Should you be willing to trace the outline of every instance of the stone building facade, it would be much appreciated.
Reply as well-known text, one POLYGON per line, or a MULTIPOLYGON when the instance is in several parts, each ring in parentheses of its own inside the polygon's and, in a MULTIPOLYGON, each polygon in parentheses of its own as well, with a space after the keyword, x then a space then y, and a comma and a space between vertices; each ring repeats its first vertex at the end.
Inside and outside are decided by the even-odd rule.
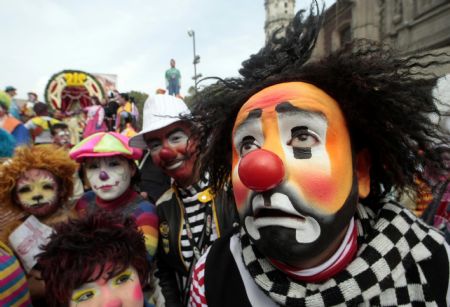
POLYGON ((266 37, 266 42, 274 33, 274 32, 280 29, 280 33, 287 26, 290 21, 294 16, 295 12, 295 0, 265 0, 264 5, 265 5, 266 17, 265 26, 264 26, 266 37))
MULTIPOLYGON (((425 52, 440 53, 445 52, 450 54, 450 0, 338 0, 327 9, 323 27, 320 33, 314 54, 317 57, 325 55, 338 48, 347 41, 356 38, 363 38, 382 41, 391 45, 405 55, 425 52)), ((450 73, 450 64, 438 67, 434 67, 432 72, 439 76, 450 73)))

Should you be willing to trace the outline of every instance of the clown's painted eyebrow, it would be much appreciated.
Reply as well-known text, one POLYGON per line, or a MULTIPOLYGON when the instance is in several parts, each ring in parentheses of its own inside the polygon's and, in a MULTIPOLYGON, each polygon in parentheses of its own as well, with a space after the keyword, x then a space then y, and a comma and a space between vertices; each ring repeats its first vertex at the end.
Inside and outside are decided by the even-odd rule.
POLYGON ((262 113, 262 109, 257 108, 259 109, 255 109, 251 111, 250 111, 247 117, 247 119, 256 119, 261 117, 262 113))
POLYGON ((323 113, 309 110, 307 110, 296 107, 289 102, 282 102, 275 107, 276 112, 280 114, 289 113, 300 113, 306 116, 317 115, 315 116, 320 116, 323 120, 328 121, 323 113))
POLYGON ((300 110, 299 108, 295 107, 289 102, 283 102, 279 104, 275 107, 276 112, 279 113, 296 112, 300 110))
POLYGON ((259 119, 262 115, 262 109, 258 108, 253 110, 252 110, 248 113, 247 118, 240 123, 236 128, 236 130, 239 130, 244 126, 249 124, 249 122, 259 119))

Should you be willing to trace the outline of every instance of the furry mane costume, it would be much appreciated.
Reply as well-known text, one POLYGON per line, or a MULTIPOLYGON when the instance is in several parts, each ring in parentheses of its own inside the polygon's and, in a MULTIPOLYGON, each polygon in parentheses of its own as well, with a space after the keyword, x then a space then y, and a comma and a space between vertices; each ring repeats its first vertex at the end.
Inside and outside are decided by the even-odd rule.
MULTIPOLYGON (((69 157, 65 149, 52 145, 39 145, 41 146, 25 147, 27 146, 17 148, 13 157, 0 166, 0 213, 1 211, 0 227, 2 230, 0 240, 8 243, 7 236, 23 218, 30 215, 15 203, 15 190, 17 181, 27 170, 34 169, 41 169, 46 170, 53 174, 59 181, 59 201, 61 208, 67 201, 73 191, 73 175, 77 168, 77 164, 69 157)), ((44 223, 51 223, 57 217, 46 217, 44 223)))

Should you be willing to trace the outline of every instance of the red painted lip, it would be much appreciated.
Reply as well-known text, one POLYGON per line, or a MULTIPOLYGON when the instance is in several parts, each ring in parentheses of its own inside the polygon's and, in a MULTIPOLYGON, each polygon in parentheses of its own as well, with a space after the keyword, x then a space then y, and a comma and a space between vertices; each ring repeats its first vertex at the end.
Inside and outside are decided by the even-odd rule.
POLYGON ((112 189, 117 186, 118 186, 119 182, 117 180, 114 185, 104 185, 99 187, 95 186, 94 185, 95 189, 104 191, 108 191, 112 189))

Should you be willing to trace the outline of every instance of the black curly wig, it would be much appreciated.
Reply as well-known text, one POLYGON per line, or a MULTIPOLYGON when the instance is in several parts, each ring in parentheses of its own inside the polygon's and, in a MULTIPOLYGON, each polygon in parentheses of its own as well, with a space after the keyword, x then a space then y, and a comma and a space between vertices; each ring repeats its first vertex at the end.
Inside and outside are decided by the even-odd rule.
POLYGON ((435 55, 429 54, 401 57, 391 48, 380 43, 366 40, 353 41, 334 53, 317 60, 310 59, 323 17, 315 1, 306 19, 303 11, 297 13, 282 39, 272 38, 259 52, 243 62, 240 72, 242 77, 221 80, 203 89, 193 98, 193 111, 191 119, 199 126, 201 162, 202 172, 209 172, 212 186, 217 190, 228 182, 231 169, 231 133, 237 114, 242 106, 252 95, 265 88, 275 84, 294 81, 310 83, 323 90, 337 101, 344 114, 349 130, 354 153, 367 148, 371 156, 371 188, 370 199, 382 197, 382 192, 394 188, 402 191, 407 187, 416 190, 416 177, 422 178, 422 169, 429 169, 448 177, 448 168, 442 161, 442 152, 433 150, 439 146, 448 144, 449 139, 430 119, 429 115, 433 113, 441 116, 430 90, 436 77, 424 72, 426 68, 450 62, 450 54, 435 55))

